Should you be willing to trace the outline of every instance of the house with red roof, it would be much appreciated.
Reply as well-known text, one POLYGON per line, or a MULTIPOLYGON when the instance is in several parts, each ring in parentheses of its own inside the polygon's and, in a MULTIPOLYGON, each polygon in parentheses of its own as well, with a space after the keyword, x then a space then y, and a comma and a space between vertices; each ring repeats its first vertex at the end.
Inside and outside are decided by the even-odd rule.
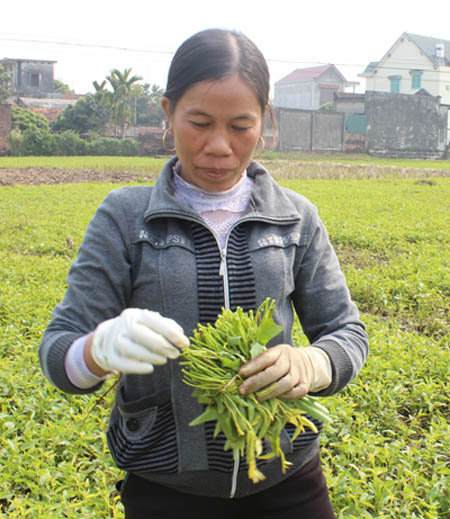
POLYGON ((355 86, 359 84, 358 82, 348 82, 334 64, 326 64, 326 65, 297 69, 275 83, 274 96, 274 107, 312 110, 316 110, 325 104, 333 101, 335 92, 343 92, 346 87, 355 86))

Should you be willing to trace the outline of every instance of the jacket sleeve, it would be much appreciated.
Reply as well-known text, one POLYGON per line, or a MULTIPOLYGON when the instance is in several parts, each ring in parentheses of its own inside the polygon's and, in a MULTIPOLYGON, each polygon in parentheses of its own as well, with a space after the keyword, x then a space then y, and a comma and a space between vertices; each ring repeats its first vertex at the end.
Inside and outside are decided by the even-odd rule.
POLYGON ((317 394, 322 396, 334 394, 339 391, 358 374, 368 356, 368 339, 364 324, 360 321, 358 309, 353 302, 337 257, 331 244, 326 230, 318 215, 316 207, 312 207, 309 216, 306 245, 301 254, 296 274, 296 288, 294 296, 294 305, 303 329, 311 344, 325 351, 330 358, 332 369, 332 381, 330 386, 317 394))
POLYGON ((80 337, 94 330, 100 322, 118 315, 127 305, 131 291, 131 264, 129 259, 127 242, 128 234, 125 214, 121 207, 117 191, 112 191, 101 204, 89 224, 76 258, 69 271, 67 278, 68 287, 62 302, 55 307, 51 320, 43 336, 39 350, 40 361, 43 372, 50 382, 67 393, 89 393, 99 388, 101 384, 85 390, 75 387, 67 377, 64 367, 65 356, 72 343, 80 337))

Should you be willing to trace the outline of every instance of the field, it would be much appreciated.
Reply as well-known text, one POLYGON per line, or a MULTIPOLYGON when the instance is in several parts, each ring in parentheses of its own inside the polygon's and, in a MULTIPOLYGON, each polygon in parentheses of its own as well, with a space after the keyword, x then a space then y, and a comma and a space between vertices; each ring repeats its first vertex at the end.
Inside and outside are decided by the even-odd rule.
MULTIPOLYGON (((362 373, 341 393, 324 400, 334 419, 322 435, 323 463, 337 517, 348 519, 450 519, 450 441, 449 370, 450 348, 449 320, 450 272, 450 161, 423 164, 412 161, 382 162, 363 157, 350 163, 342 157, 285 157, 266 155, 263 160, 281 183, 305 195, 317 205, 339 257, 353 296, 359 306, 371 340, 371 353, 362 373)), ((0 518, 124 518, 115 485, 123 474, 111 462, 104 436, 113 395, 70 396, 55 389, 42 376, 37 357, 38 344, 53 309, 64 293, 66 271, 74 258, 88 222, 100 201, 110 190, 124 184, 148 182, 155 178, 164 159, 127 159, 120 163, 97 157, 95 165, 86 158, 53 162, 48 158, 29 158, 21 163, 0 158, 0 384, 0 518)), ((295 331, 297 342, 306 341, 298 326, 295 331)))

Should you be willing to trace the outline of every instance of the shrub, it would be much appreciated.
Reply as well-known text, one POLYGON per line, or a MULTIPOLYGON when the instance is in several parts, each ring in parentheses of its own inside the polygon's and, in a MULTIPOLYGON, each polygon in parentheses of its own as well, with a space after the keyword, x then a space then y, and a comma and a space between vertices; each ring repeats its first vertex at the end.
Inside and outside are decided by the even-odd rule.
POLYGON ((10 134, 10 154, 13 156, 20 156, 24 155, 23 148, 23 138, 22 133, 19 131, 21 130, 13 129, 10 134))
POLYGON ((42 156, 40 155, 48 156, 54 154, 54 136, 47 131, 39 128, 33 129, 31 128, 24 131, 22 137, 22 145, 23 155, 42 156))
POLYGON ((108 137, 102 137, 87 144, 87 155, 106 156, 123 156, 138 155, 139 147, 138 142, 133 139, 120 139, 108 137))
POLYGON ((74 156, 85 155, 88 147, 87 142, 80 137, 74 130, 69 130, 58 134, 53 135, 54 147, 54 154, 62 156, 74 156))
POLYGON ((96 135, 91 136, 89 141, 82 138, 74 130, 68 130, 58 134, 53 134, 44 129, 33 127, 22 132, 17 129, 12 130, 10 137, 10 141, 11 155, 16 156, 78 156, 82 155, 105 156, 139 156, 139 143, 134 139, 128 138, 124 139, 120 139, 109 137, 99 137, 96 135))
POLYGON ((107 156, 115 156, 120 155, 120 140, 109 137, 103 137, 93 141, 88 144, 87 153, 88 155, 107 156))
POLYGON ((121 155, 124 156, 135 156, 139 155, 139 144, 137 140, 129 138, 126 138, 121 141, 121 155))

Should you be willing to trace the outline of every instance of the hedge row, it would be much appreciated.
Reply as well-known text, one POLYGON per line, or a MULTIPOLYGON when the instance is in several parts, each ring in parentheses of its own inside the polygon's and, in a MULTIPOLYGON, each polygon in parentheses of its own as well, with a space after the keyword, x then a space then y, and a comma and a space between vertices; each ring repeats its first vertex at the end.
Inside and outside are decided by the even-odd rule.
POLYGON ((11 155, 16 156, 75 156, 84 155, 107 156, 134 156, 139 155, 139 143, 135 140, 130 138, 120 139, 108 137, 101 137, 95 138, 89 141, 82 138, 75 132, 70 130, 60 133, 52 133, 40 128, 34 128, 23 131, 14 130, 11 132, 10 143, 11 155))

